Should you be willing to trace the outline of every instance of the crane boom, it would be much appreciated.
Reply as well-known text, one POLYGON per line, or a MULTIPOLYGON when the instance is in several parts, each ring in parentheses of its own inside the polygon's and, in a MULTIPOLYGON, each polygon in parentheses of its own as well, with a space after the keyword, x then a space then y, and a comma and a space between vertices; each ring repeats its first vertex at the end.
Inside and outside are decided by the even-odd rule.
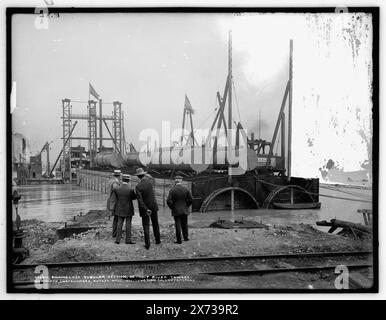
POLYGON ((77 125, 78 121, 75 121, 73 126, 66 140, 62 149, 61 150, 61 151, 58 156, 50 172, 50 176, 51 176, 61 156, 63 152, 64 148, 65 147, 73 132, 76 125, 77 125))

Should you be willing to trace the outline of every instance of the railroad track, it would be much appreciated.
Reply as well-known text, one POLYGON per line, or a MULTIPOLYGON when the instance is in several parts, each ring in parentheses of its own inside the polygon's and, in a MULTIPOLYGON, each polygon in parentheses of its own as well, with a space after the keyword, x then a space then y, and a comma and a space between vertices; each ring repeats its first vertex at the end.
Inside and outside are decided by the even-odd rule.
POLYGON ((298 272, 303 273, 335 270, 338 265, 344 265, 350 270, 372 269, 372 251, 348 251, 346 252, 273 254, 267 255, 256 255, 209 257, 145 260, 111 261, 76 262, 38 264, 30 265, 13 265, 13 281, 15 289, 33 287, 39 273, 37 269, 43 264, 49 283, 51 289, 72 286, 68 283, 74 283, 78 287, 85 283, 99 281, 97 283, 122 282, 130 286, 129 282, 163 279, 171 279, 179 277, 206 275, 207 276, 239 276, 258 275, 287 272, 298 272))

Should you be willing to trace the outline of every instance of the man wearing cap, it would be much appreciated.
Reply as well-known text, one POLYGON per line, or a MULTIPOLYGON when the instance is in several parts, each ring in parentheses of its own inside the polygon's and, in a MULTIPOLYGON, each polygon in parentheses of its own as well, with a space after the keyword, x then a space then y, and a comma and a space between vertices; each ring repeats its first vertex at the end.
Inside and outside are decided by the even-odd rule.
POLYGON ((142 223, 144 232, 145 244, 145 248, 148 249, 150 248, 150 238, 149 234, 150 220, 151 220, 156 244, 160 244, 160 233, 158 219, 158 205, 156 201, 153 186, 150 179, 146 177, 147 172, 145 172, 142 168, 138 168, 135 174, 140 180, 136 187, 136 193, 138 202, 139 212, 142 219, 142 223))
POLYGON ((107 208, 114 217, 113 221, 112 230, 112 236, 114 237, 116 236, 117 228, 118 218, 115 214, 114 209, 116 204, 115 202, 115 198, 111 196, 114 189, 120 186, 121 182, 121 177, 122 175, 121 170, 114 170, 113 175, 109 183, 108 193, 109 195, 107 202, 107 208))
POLYGON ((121 239, 123 223, 126 221, 125 229, 126 233, 126 237, 125 244, 133 244, 131 237, 131 225, 132 219, 134 212, 133 200, 136 199, 136 194, 134 190, 129 186, 128 182, 130 182, 131 176, 124 174, 122 177, 122 181, 121 185, 116 188, 112 192, 112 197, 115 198, 115 217, 117 217, 117 223, 116 238, 115 243, 119 244, 121 239))
POLYGON ((176 239, 177 240, 175 243, 181 244, 181 230, 185 242, 189 240, 188 233, 188 222, 189 208, 192 203, 192 196, 190 191, 182 185, 183 177, 178 175, 175 178, 175 185, 170 191, 167 199, 167 203, 172 212, 175 221, 176 239))

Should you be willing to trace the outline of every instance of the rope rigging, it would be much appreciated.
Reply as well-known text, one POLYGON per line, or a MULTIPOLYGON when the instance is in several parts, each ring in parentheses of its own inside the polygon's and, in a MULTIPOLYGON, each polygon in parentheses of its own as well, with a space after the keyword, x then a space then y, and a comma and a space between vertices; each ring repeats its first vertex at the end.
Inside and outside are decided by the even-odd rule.
POLYGON ((238 102, 236 89, 233 79, 232 80, 232 86, 233 84, 234 93, 236 104, 237 109, 239 118, 239 122, 242 123, 241 118, 239 107, 238 102))
MULTIPOLYGON (((362 199, 364 200, 349 198, 339 197, 328 195, 323 194, 319 193, 315 193, 307 191, 307 192, 299 190, 299 192, 308 193, 306 194, 314 195, 331 198, 335 199, 348 200, 348 201, 363 202, 371 203, 373 202, 368 200, 362 199)), ((258 179, 255 175, 256 180, 264 184, 265 184, 277 187, 281 187, 281 185, 277 185, 263 180, 258 179)))

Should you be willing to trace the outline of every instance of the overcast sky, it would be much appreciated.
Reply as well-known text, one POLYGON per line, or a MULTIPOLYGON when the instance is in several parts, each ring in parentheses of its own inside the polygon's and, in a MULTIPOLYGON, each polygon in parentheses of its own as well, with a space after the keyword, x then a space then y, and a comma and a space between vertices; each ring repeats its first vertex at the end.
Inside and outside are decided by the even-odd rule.
MULTIPOLYGON (((51 159, 55 159, 61 148, 61 100, 65 98, 84 101, 88 100, 88 83, 91 82, 104 101, 110 102, 117 100, 124 104, 126 140, 138 145, 139 132, 146 127, 161 131, 161 120, 170 120, 174 129, 181 126, 185 92, 196 112, 193 120, 196 127, 208 127, 213 122, 217 91, 223 92, 227 73, 227 37, 229 28, 233 33, 233 75, 235 86, 233 117, 236 121, 240 120, 245 128, 258 134, 258 115, 261 111, 261 138, 271 140, 288 76, 289 39, 294 39, 294 133, 294 174, 318 177, 320 168, 331 158, 344 171, 358 170, 369 157, 368 143, 371 136, 370 120, 371 114, 371 42, 372 32, 370 16, 361 15, 252 14, 240 16, 229 14, 172 14, 164 13, 102 14, 63 14, 58 18, 50 18, 48 30, 35 29, 35 15, 14 15, 12 25, 12 78, 17 84, 16 109, 13 113, 13 131, 22 133, 28 138, 33 152, 38 152, 46 141, 53 141, 51 159)), ((86 135, 86 121, 81 121, 73 135, 86 135)), ((86 105, 73 103, 73 113, 87 113, 86 105)), ((106 105, 104 114, 111 114, 112 106, 106 105)))

